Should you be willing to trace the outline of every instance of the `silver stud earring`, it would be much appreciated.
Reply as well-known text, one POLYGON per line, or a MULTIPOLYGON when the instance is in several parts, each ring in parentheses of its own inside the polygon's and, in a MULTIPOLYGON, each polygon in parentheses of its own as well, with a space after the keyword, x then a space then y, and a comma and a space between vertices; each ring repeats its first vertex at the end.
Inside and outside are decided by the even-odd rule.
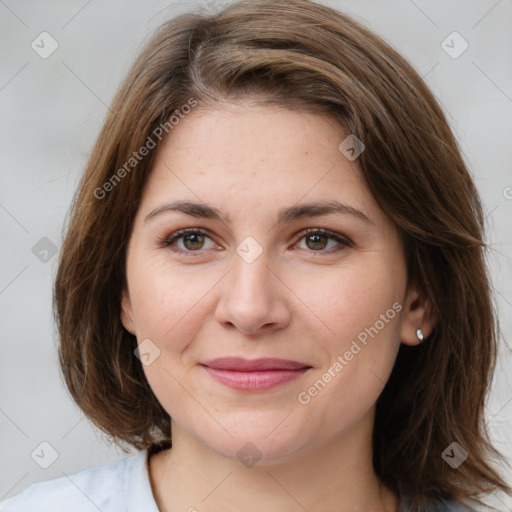
POLYGON ((421 329, 419 328, 417 328, 416 333, 417 336, 420 342, 420 343, 424 341, 424 335, 421 329))

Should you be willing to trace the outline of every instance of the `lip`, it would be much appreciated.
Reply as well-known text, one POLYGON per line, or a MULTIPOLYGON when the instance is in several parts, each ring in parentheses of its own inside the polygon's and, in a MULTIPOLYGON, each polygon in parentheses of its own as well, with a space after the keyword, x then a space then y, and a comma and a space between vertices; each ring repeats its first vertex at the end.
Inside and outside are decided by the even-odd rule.
POLYGON ((201 364, 210 375, 213 378, 224 385, 237 390, 250 391, 263 391, 274 388, 291 381, 299 377, 312 367, 297 361, 272 358, 249 360, 238 358, 227 357, 214 359, 201 364))
POLYGON ((239 357, 223 357, 210 360, 201 364, 210 368, 221 370, 229 370, 234 371, 249 372, 273 370, 296 370, 310 367, 310 365, 297 361, 274 358, 263 358, 250 360, 239 357))

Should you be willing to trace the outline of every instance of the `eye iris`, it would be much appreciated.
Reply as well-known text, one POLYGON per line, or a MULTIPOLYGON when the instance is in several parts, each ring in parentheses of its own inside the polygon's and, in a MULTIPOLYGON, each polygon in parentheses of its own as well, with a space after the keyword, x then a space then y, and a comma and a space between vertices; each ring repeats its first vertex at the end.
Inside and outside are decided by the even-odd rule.
POLYGON ((191 234, 189 235, 185 235, 183 238, 183 242, 185 247, 189 250, 193 250, 200 249, 204 243, 204 236, 199 234, 191 234), (189 245, 191 244, 187 244, 187 241, 189 241, 192 240, 192 246, 189 245))
POLYGON ((322 249, 326 247, 327 243, 327 237, 326 237, 322 235, 314 234, 316 235, 311 235, 307 237, 306 238, 306 242, 309 248, 314 249, 322 249), (322 238, 325 242, 325 243, 318 245, 318 243, 322 238), (310 240, 314 240, 314 245, 310 246, 309 242, 310 240))

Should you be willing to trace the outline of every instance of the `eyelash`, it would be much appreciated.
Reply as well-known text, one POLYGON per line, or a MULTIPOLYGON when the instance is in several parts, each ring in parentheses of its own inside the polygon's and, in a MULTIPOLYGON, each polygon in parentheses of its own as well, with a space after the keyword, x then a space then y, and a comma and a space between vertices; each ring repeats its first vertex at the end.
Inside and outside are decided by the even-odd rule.
MULTIPOLYGON (((176 241, 187 235, 199 235, 206 236, 211 239, 213 238, 208 231, 200 228, 185 228, 187 229, 182 229, 162 238, 158 242, 158 246, 171 248, 173 252, 184 254, 187 256, 194 256, 203 252, 201 248, 195 251, 189 250, 176 249, 173 245, 176 241)), ((300 241, 308 236, 319 235, 338 242, 340 245, 333 249, 327 250, 306 250, 313 253, 324 253, 329 254, 340 251, 345 247, 352 247, 353 243, 348 237, 342 236, 337 233, 321 228, 310 228, 299 233, 300 237, 298 241, 300 241)))

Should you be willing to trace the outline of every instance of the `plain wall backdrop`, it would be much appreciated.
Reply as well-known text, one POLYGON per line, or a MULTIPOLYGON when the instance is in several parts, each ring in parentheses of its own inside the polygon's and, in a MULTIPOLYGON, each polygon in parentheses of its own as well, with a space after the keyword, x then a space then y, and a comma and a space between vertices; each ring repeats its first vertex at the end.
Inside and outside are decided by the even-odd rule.
MULTIPOLYGON (((145 41, 161 23, 197 5, 213 11, 225 2, 194 2, 94 0, 52 1, 0 0, 0 219, 1 239, 0 304, 1 318, 0 381, 0 501, 21 491, 31 483, 61 476, 125 457, 121 450, 108 445, 71 400, 64 387, 57 363, 56 337, 51 310, 51 297, 63 227, 73 194, 113 95, 145 41)), ((509 226, 512 215, 512 2, 508 0, 365 0, 339 0, 322 2, 346 12, 373 29, 406 57, 426 80, 447 114, 481 194, 487 213, 489 260, 503 335, 497 369, 487 413, 487 424, 498 448, 512 461, 512 231, 509 226)), ((502 510, 512 510, 512 501, 503 496, 496 502, 502 510)))

